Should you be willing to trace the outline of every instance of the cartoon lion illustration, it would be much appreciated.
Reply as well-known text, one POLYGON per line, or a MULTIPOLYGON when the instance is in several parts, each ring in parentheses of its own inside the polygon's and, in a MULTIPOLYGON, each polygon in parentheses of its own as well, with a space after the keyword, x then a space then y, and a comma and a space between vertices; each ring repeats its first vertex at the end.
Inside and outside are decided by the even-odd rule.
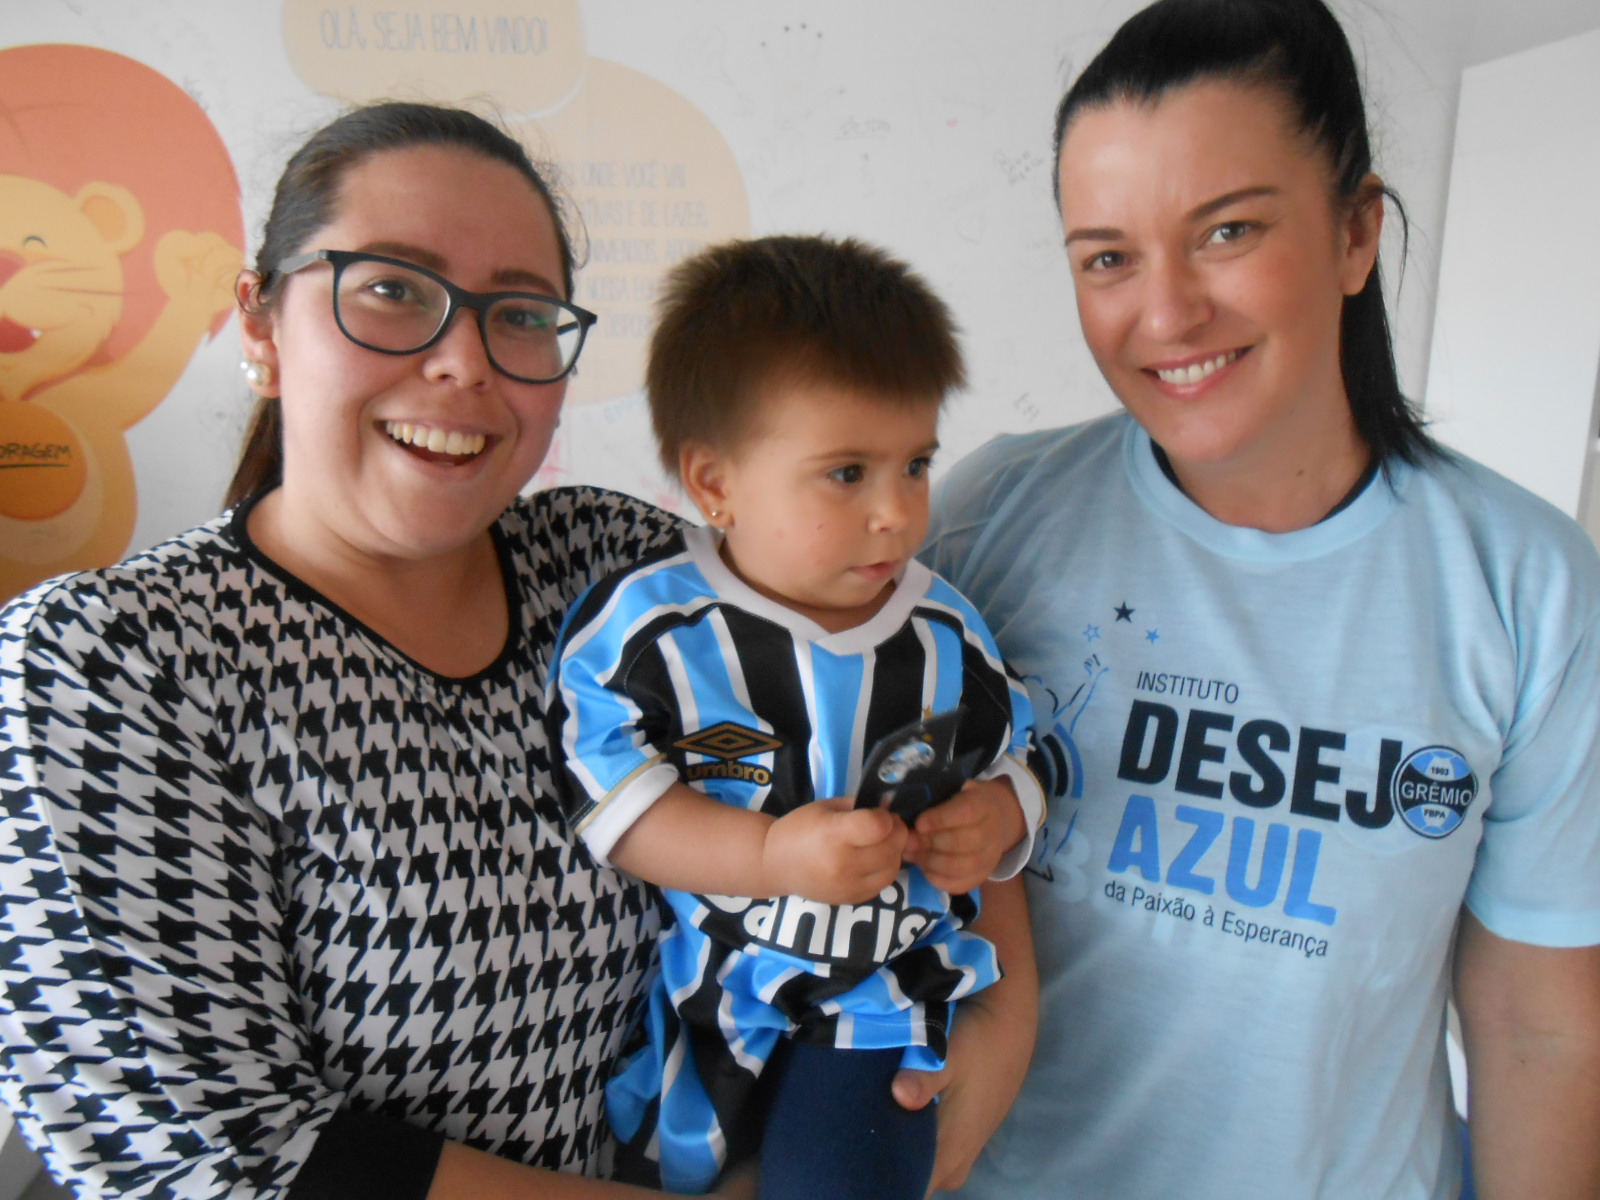
POLYGON ((223 142, 195 101, 164 76, 125 56, 81 45, 33 45, 0 50, 0 601, 56 573, 110 564, 126 552, 136 520, 136 486, 125 432, 164 400, 208 331, 214 336, 231 311, 231 285, 243 261, 238 182, 223 142))

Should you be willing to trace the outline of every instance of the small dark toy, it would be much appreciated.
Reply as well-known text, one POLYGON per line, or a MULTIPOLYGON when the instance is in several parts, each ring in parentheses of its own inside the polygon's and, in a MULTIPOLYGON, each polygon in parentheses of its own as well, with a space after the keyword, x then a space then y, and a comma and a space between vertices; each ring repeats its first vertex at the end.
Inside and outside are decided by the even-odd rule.
POLYGON ((911 826, 922 812, 950 798, 973 776, 977 766, 975 753, 956 759, 954 751, 955 737, 964 709, 958 708, 909 725, 882 738, 867 758, 857 796, 856 808, 886 807, 911 826))

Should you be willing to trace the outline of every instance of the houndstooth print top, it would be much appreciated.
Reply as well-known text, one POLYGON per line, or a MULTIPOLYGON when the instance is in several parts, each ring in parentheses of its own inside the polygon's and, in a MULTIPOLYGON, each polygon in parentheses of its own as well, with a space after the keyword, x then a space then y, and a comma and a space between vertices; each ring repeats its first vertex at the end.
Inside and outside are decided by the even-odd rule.
POLYGON ((431 674, 257 552, 244 532, 244 511, 220 518, 118 566, 39 586, 0 614, 0 1094, 55 1173, 96 1196, 264 1198, 283 1196, 331 1118, 371 1111, 542 1167, 589 1171, 602 1140, 601 1089, 646 964, 659 918, 647 894, 574 848, 551 796, 540 704, 552 645, 565 610, 587 585, 664 541, 676 519, 622 495, 566 488, 519 500, 495 527, 514 620, 508 647, 482 674, 461 681, 431 674))

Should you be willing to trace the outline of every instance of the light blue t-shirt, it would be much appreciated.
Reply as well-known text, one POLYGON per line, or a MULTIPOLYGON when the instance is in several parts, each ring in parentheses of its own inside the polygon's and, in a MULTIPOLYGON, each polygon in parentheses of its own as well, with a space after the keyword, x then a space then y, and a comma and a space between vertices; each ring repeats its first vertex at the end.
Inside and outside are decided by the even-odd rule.
POLYGON ((1188 1200, 1447 1200, 1459 1191, 1460 1172, 1443 1039, 1453 929, 1463 900, 1492 932, 1553 947, 1600 944, 1600 559, 1579 528, 1548 505, 1477 464, 1455 458, 1378 475, 1349 506, 1314 527, 1282 535, 1229 526, 1209 517, 1162 474, 1144 431, 1121 414, 1074 428, 999 439, 962 462, 939 493, 927 562, 974 601, 1031 693, 1055 791, 1028 875, 1044 995, 1039 1045, 1021 1097, 961 1194, 981 1200, 1180 1196, 1188 1200))

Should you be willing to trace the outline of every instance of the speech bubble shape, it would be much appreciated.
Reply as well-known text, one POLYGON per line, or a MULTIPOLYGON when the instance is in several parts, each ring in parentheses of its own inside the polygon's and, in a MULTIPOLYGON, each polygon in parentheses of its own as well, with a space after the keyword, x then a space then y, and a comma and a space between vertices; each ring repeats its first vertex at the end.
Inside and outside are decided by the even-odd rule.
POLYGON ((408 4, 400 0, 358 0, 354 3, 329 4, 312 0, 284 0, 283 36, 291 64, 305 83, 319 93, 355 104, 388 97, 414 97, 454 104, 488 97, 503 112, 523 115, 547 111, 561 104, 580 84, 587 56, 578 0, 437 0, 408 4))
POLYGON ((750 234, 749 202, 744 179, 730 146, 705 114, 687 99, 648 75, 617 63, 591 57, 582 89, 561 110, 518 128, 529 145, 559 168, 562 187, 579 212, 587 234, 588 257, 577 278, 574 301, 600 315, 569 389, 569 405, 621 396, 642 387, 648 340, 654 321, 654 304, 663 276, 678 262, 710 244, 750 234))

